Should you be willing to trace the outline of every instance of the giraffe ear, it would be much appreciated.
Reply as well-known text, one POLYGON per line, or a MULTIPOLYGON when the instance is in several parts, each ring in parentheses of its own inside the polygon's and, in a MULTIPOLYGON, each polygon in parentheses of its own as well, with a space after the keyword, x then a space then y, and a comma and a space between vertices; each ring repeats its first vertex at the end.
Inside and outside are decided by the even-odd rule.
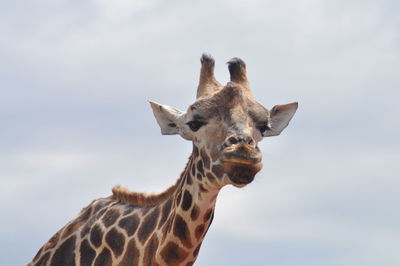
POLYGON ((298 107, 298 102, 288 104, 284 105, 278 105, 274 106, 270 112, 270 119, 269 128, 264 132, 263 136, 265 137, 272 136, 276 136, 280 134, 287 126, 294 115, 298 107))
POLYGON ((181 135, 184 139, 191 140, 191 134, 187 130, 185 126, 185 118, 186 114, 173 107, 156 103, 157 102, 149 101, 152 108, 154 115, 163 135, 173 135, 177 134, 181 135))

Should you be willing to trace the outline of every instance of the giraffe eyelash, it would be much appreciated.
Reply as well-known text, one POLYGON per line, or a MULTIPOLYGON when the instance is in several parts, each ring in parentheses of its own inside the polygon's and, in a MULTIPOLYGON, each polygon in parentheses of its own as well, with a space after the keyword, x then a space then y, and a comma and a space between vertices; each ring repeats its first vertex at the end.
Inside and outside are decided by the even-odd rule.
POLYGON ((201 121, 195 120, 193 121, 189 121, 191 122, 186 123, 190 128, 193 132, 194 132, 198 131, 201 127, 205 125, 206 123, 201 121))

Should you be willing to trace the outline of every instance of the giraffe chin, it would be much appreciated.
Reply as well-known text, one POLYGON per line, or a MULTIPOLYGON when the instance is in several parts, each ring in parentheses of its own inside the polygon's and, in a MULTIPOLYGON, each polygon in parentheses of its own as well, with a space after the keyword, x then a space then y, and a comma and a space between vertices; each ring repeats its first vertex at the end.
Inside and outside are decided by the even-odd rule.
POLYGON ((254 180, 255 175, 261 170, 263 166, 261 162, 256 163, 237 159, 233 160, 226 160, 222 161, 222 165, 224 168, 225 172, 231 181, 234 186, 238 187, 242 187, 250 183, 254 180))

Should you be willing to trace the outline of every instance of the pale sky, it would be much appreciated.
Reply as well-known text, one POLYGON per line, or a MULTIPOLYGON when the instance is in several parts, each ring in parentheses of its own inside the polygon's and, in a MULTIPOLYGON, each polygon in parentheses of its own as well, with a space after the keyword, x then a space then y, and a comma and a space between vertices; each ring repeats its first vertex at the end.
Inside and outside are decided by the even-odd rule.
POLYGON ((216 76, 224 84, 229 78, 226 63, 231 57, 240 57, 246 62, 250 81, 256 98, 267 107, 297 101, 300 109, 281 136, 265 139, 261 144, 265 166, 252 184, 242 189, 227 187, 219 194, 214 222, 205 238, 196 266, 270 265, 275 266, 400 266, 400 165, 400 116, 398 100, 400 96, 400 2, 392 0, 373 1, 271 0, 161 1, 157 0, 25 1, 0 2, 0 190, 1 196, 0 265, 23 265, 31 260, 41 246, 93 199, 110 195, 113 185, 120 184, 137 191, 158 192, 173 184, 183 169, 191 150, 191 144, 177 136, 162 136, 148 104, 150 99, 183 110, 194 101, 199 73, 201 52, 211 53, 216 60, 216 76))

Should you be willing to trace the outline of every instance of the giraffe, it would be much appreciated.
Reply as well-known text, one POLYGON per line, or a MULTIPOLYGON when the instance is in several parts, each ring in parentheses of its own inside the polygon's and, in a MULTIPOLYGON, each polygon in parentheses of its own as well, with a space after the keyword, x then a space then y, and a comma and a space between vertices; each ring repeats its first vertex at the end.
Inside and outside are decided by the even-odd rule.
POLYGON ((50 265, 54 266, 73 265, 137 265, 144 266, 179 265, 186 266, 193 265, 198 255, 203 240, 213 219, 217 196, 222 187, 231 184, 237 187, 242 187, 252 182, 255 176, 262 168, 262 156, 257 144, 265 137, 279 135, 288 124, 297 109, 298 103, 278 105, 269 110, 255 100, 249 85, 244 61, 238 58, 231 59, 228 63, 230 81, 224 86, 215 79, 214 72, 215 61, 209 54, 203 54, 201 58, 200 78, 197 90, 197 99, 184 113, 172 107, 154 102, 150 102, 155 118, 161 129, 161 133, 167 135, 179 135, 185 139, 192 141, 193 149, 186 166, 175 184, 159 194, 138 193, 119 186, 113 187, 111 196, 95 200, 82 210, 77 217, 66 225, 45 243, 29 265, 50 265))

